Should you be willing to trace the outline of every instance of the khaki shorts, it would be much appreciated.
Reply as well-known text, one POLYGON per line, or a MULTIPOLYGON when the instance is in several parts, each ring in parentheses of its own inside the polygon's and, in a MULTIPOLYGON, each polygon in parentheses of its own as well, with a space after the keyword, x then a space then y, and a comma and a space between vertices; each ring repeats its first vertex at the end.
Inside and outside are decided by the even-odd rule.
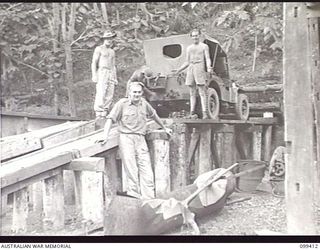
POLYGON ((207 81, 207 77, 204 65, 203 63, 197 63, 195 64, 190 64, 187 70, 186 81, 186 83, 185 83, 187 86, 191 86, 195 84, 198 85, 205 85, 207 81))

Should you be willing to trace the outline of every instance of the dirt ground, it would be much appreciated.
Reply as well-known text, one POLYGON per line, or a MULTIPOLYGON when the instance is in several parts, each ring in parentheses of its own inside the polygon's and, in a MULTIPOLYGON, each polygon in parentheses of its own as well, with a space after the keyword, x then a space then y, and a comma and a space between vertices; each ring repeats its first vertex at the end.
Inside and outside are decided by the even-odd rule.
MULTIPOLYGON (((259 192, 249 193, 245 192, 241 193, 234 192, 229 198, 226 205, 220 213, 202 218, 197 221, 200 230, 202 235, 262 235, 260 234, 268 235, 270 231, 281 234, 286 234, 286 216, 285 201, 283 197, 276 197, 269 193, 259 192), (247 198, 248 200, 228 205, 229 201, 242 199, 247 198)), ((84 235, 85 228, 74 212, 74 206, 66 206, 66 227, 64 231, 57 232, 51 231, 44 232, 41 226, 40 218, 33 213, 28 221, 29 229, 27 235, 84 235)), ((183 226, 166 233, 165 235, 194 235, 193 229, 183 226)), ((12 218, 12 207, 5 218, 1 218, 4 226, 1 235, 10 235, 10 222, 12 218)), ((320 208, 317 208, 317 230, 320 234, 320 208)), ((100 230, 88 234, 94 236, 102 236, 104 231, 100 230)))

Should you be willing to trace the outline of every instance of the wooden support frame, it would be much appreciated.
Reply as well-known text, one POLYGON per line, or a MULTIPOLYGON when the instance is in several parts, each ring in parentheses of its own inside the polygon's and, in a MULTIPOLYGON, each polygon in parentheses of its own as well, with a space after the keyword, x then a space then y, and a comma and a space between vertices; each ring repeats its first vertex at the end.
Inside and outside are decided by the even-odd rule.
POLYGON ((314 155, 313 151, 314 141, 313 129, 314 119, 312 111, 312 95, 311 62, 308 49, 310 45, 305 41, 308 41, 308 25, 306 5, 300 1, 295 3, 284 3, 284 89, 285 136, 287 152, 285 156, 286 164, 285 187, 287 214, 287 224, 288 234, 300 235, 311 234, 316 234, 313 206, 313 202, 314 172, 314 155))

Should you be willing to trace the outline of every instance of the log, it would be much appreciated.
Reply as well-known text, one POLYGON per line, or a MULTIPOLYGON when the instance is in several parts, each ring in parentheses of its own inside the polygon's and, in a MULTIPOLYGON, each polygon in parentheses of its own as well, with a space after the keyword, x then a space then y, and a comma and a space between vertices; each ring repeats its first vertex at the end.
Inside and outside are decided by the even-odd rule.
POLYGON ((158 197, 162 195, 171 191, 170 171, 169 152, 170 152, 169 147, 169 137, 166 132, 162 130, 157 130, 159 131, 154 131, 146 136, 149 146, 149 151, 150 149, 152 163, 154 170, 155 192, 155 196, 158 197))
POLYGON ((256 86, 242 86, 239 88, 239 92, 247 93, 250 92, 256 92, 273 91, 282 91, 283 89, 283 84, 274 84, 274 85, 256 86))
POLYGON ((269 102, 265 103, 250 103, 250 111, 277 111, 282 110, 282 106, 281 103, 277 102, 269 102))
POLYGON ((178 123, 173 125, 173 134, 170 141, 170 163, 172 167, 171 170, 171 176, 172 190, 180 188, 187 184, 187 162, 187 126, 184 124, 178 123))

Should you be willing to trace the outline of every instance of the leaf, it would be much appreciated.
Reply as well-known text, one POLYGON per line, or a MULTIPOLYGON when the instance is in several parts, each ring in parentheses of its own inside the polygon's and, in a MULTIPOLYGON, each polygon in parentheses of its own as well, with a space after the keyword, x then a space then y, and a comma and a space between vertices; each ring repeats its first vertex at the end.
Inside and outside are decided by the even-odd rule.
POLYGON ((61 64, 63 63, 57 62, 53 64, 58 68, 59 68, 63 65, 61 64))
POLYGON ((139 22, 134 22, 132 25, 133 28, 135 29, 139 29, 141 27, 141 23, 139 22))
POLYGON ((189 2, 185 2, 182 4, 182 8, 183 7, 189 4, 189 2))
POLYGON ((149 26, 148 22, 145 20, 141 20, 141 24, 147 27, 149 26))
POLYGON ((238 15, 241 20, 250 20, 250 15, 245 11, 239 11, 239 14, 238 15))
POLYGON ((197 2, 191 2, 191 8, 194 9, 194 7, 199 3, 197 2))

